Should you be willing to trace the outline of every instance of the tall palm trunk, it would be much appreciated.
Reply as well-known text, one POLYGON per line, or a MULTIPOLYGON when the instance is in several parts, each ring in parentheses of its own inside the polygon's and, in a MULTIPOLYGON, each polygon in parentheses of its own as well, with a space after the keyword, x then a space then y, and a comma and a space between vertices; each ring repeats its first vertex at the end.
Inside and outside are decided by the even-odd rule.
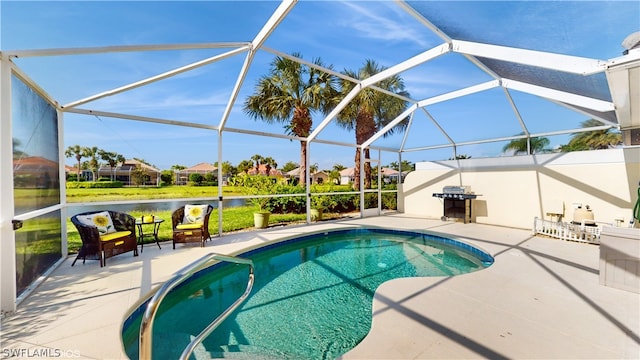
MULTIPOLYGON (((373 116, 370 112, 362 110, 358 113, 356 121, 356 141, 359 146, 375 134, 376 128, 373 116)), ((364 160, 360 157, 360 150, 356 148, 354 176, 354 181, 353 188, 356 190, 360 190, 360 162, 365 161, 364 166, 364 188, 366 189, 371 188, 371 166, 369 161, 367 161, 370 157, 370 152, 368 148, 364 150, 364 160)))
MULTIPOLYGON (((312 120, 310 115, 309 108, 299 106, 295 108, 292 123, 291 132, 297 136, 306 138, 310 133, 312 125, 312 120)), ((300 170, 299 175, 300 177, 299 184, 306 184, 306 175, 307 153, 306 145, 308 141, 302 140, 300 142, 301 147, 300 154, 300 170)))
POLYGON ((77 165, 77 176, 76 181, 80 181, 81 163, 81 155, 76 155, 77 165))

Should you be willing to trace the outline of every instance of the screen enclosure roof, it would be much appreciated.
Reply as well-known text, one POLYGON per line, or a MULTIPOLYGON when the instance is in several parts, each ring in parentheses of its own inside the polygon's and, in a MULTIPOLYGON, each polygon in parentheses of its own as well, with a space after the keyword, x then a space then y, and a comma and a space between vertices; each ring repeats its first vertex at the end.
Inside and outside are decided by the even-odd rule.
POLYGON ((623 56, 622 40, 639 29, 640 7, 636 1, 468 1, 403 1, 385 2, 289 1, 129 2, 9 2, 2 5, 2 53, 14 62, 17 74, 52 99, 63 112, 147 122, 296 139, 282 130, 282 125, 257 122, 242 110, 244 99, 253 93, 257 79, 266 75, 273 57, 286 57, 357 84, 328 114, 316 113, 309 140, 356 147, 353 134, 336 125, 336 116, 362 89, 374 89, 405 100, 407 109, 360 146, 410 153, 435 149, 453 149, 469 145, 506 142, 523 137, 564 136, 587 130, 625 127, 617 100, 629 98, 629 89, 622 87, 615 95, 608 74, 611 68, 639 60, 637 50, 623 56), (386 69, 366 79, 351 79, 344 70, 358 70, 369 59, 386 69), (49 34, 29 34, 28 24, 11 23, 30 12, 30 21, 56 24, 49 34), (408 95, 401 96, 381 88, 382 81, 396 74, 402 78, 408 95), (603 125, 586 130, 580 125, 591 118, 603 125), (402 122, 409 125, 402 131, 388 132, 402 122), (57 23, 43 15, 61 13, 57 23), (314 64, 320 57, 323 66, 314 64))

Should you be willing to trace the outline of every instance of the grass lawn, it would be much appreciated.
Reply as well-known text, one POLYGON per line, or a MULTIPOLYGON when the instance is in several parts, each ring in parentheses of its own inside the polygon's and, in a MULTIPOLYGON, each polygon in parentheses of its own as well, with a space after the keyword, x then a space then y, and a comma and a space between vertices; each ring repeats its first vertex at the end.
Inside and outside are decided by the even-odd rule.
MULTIPOLYGON (((164 186, 162 187, 137 187, 109 189, 67 189, 67 199, 69 203, 76 202, 107 201, 125 200, 174 199, 196 197, 214 197, 218 195, 218 188, 213 186, 164 186)), ((253 214, 256 208, 252 206, 243 206, 241 207, 224 208, 223 213, 222 232, 230 232, 253 228, 253 214)), ((171 211, 158 211, 153 214, 165 220, 158 231, 158 240, 163 241, 168 241, 172 239, 173 231, 171 224, 171 211)), ((76 253, 82 244, 79 233, 68 218, 67 220, 67 228, 68 248, 70 253, 76 253)), ((285 223, 303 223, 306 219, 306 214, 271 214, 269 225, 285 223)), ((215 208, 209 220, 209 232, 213 236, 218 235, 218 209, 215 208)), ((227 196, 242 194, 237 189, 231 186, 223 187, 223 194, 227 196)), ((137 218, 148 214, 141 211, 132 211, 128 213, 137 218)), ((145 237, 145 244, 154 241, 150 238, 145 237)))
MULTIPOLYGON (((67 202, 72 203, 100 201, 144 200, 157 199, 176 199, 198 197, 217 197, 218 188, 211 186, 167 186, 163 187, 136 187, 97 189, 67 189, 67 202)), ((255 210, 255 206, 244 206, 242 207, 230 207, 223 210, 223 219, 222 229, 224 233, 254 228, 253 214, 255 210)), ((160 226, 158 235, 159 241, 170 241, 172 237, 171 210, 154 212, 155 216, 165 220, 160 226)), ((301 223, 306 222, 306 214, 270 214, 269 225, 301 223)), ((82 244, 78 233, 74 225, 67 218, 67 225, 68 247, 69 253, 76 253, 82 244)), ((216 236, 218 232, 218 209, 214 208, 209 220, 209 231, 212 236, 216 236)), ((223 189, 223 196, 242 195, 241 189, 226 185, 223 189)), ((137 218, 149 214, 139 211, 133 211, 128 213, 137 218)), ((324 219, 339 218, 341 214, 323 214, 324 219)), ((151 238, 145 237, 145 244, 153 242, 151 238)), ((143 230, 151 230, 149 225, 143 230)))
MULTIPOLYGON (((245 207, 240 207, 228 208, 223 210, 223 232, 231 232, 254 228, 253 215, 255 208, 251 206, 245 207)), ((156 216, 165 220, 160 226, 158 235, 159 241, 168 241, 172 240, 172 234, 171 211, 161 211, 153 214, 156 216)), ((302 223, 306 221, 306 214, 271 214, 269 221, 269 225, 284 224, 302 223)), ((68 248, 70 253, 77 253, 82 243, 78 233, 74 225, 67 219, 67 224, 68 248)), ((214 209, 210 217, 209 226, 209 231, 212 236, 217 236, 218 232, 218 210, 214 209)), ((129 213, 134 217, 139 218, 143 215, 149 215, 133 211, 129 213)), ((327 219, 341 216, 338 214, 324 214, 323 217, 327 219)), ((153 239, 145 237, 145 244, 153 243, 153 239)), ((144 230, 151 231, 151 226, 147 226, 144 230)))
MULTIPOLYGON (((213 186, 164 186, 162 187, 134 187, 112 188, 96 188, 84 189, 72 188, 66 189, 66 194, 67 202, 71 203, 78 202, 105 201, 137 200, 190 198, 205 197, 218 197, 218 188, 213 186)), ((223 189, 223 196, 240 195, 243 193, 234 187, 226 186, 223 189)))

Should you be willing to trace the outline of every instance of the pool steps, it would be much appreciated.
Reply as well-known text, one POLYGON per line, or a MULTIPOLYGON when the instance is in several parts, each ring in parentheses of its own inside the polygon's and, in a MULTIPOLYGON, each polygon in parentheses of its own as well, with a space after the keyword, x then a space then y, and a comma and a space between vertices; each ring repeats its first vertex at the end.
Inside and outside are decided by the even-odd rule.
POLYGON ((248 265, 249 269, 248 282, 245 292, 232 304, 206 327, 202 332, 193 338, 189 344, 182 352, 180 359, 189 359, 190 355, 213 330, 220 324, 238 307, 246 300, 252 289, 255 278, 254 273, 253 260, 219 254, 211 253, 204 256, 180 270, 179 270, 175 276, 161 287, 148 302, 140 325, 139 346, 139 359, 152 359, 152 347, 153 323, 160 305, 167 294, 173 289, 188 279, 195 273, 218 262, 229 262, 248 265))

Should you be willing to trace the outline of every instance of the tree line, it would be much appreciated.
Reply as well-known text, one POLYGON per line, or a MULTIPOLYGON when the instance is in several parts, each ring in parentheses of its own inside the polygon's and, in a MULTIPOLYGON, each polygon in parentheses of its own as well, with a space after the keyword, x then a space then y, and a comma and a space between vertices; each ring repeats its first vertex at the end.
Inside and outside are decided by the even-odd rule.
MULTIPOLYGON (((235 166, 227 161, 222 163, 221 168, 222 176, 230 179, 241 174, 248 174, 251 172, 258 175, 266 175, 273 176, 273 170, 277 170, 284 174, 300 168, 299 164, 290 160, 279 169, 277 164, 272 157, 255 154, 249 159, 242 160, 235 166)), ((321 170, 328 175, 328 180, 334 183, 339 183, 341 177, 340 172, 348 167, 341 164, 335 164, 329 169, 320 169, 317 163, 309 165, 310 174, 314 174, 321 170)), ((205 182, 211 183, 216 181, 214 174, 200 174, 194 173, 189 175, 189 181, 199 185, 205 182)), ((174 179, 174 173, 188 168, 183 165, 176 164, 171 166, 171 170, 166 170, 162 172, 162 181, 165 183, 172 183, 174 179)), ((409 161, 403 160, 400 167, 403 172, 413 171, 414 165, 409 161)), ((399 169, 398 162, 391 162, 387 167, 395 169, 399 169)), ((372 175, 377 176, 376 171, 372 169, 372 175)), ((218 167, 218 163, 216 161, 213 166, 218 167)))
MULTIPOLYGON (((346 97, 353 97, 336 116, 336 123, 347 130, 354 131, 356 144, 361 145, 406 110, 409 96, 401 76, 394 75, 378 82, 375 88, 367 87, 354 94, 357 83, 387 69, 370 59, 365 61, 362 67, 356 70, 344 69, 341 77, 319 70, 320 66, 332 70, 333 66, 324 64, 320 58, 314 59, 311 66, 294 61, 287 57, 276 56, 271 63, 267 74, 258 79, 253 94, 247 97, 243 105, 243 111, 251 118, 269 123, 283 123, 286 134, 300 138, 299 179, 306 178, 306 139, 313 131, 312 114, 317 113, 327 115, 346 97)), ((576 133, 568 144, 560 146, 559 151, 572 151, 604 148, 621 143, 621 135, 607 130, 576 133)), ((112 168, 125 161, 122 155, 92 147, 73 145, 65 153, 67 157, 76 157, 78 173, 82 167, 81 160, 84 156, 90 160, 84 163, 84 168, 90 169, 94 175, 99 167, 98 159, 102 159, 112 168)), ((516 154, 548 152, 549 140, 543 136, 528 139, 524 138, 513 140, 503 147, 503 152, 512 151, 516 154)), ((362 160, 360 150, 356 148, 354 159, 354 189, 359 191, 361 175, 366 189, 371 187, 372 172, 369 149, 364 149, 362 160), (360 174, 360 161, 364 161, 364 174, 360 174)), ((246 172, 252 167, 263 165, 269 169, 278 167, 273 158, 256 154, 249 160, 244 160, 234 167, 228 162, 221 163, 223 174, 246 172)), ((383 135, 388 136, 405 129, 408 123, 408 116, 383 135)), ((583 128, 602 125, 599 121, 592 119, 583 123, 583 128)), ((171 170, 181 170, 187 168, 180 165, 173 165, 171 170)), ((302 58, 300 53, 292 53, 295 58, 302 58)), ((455 158, 471 158, 467 155, 459 155, 455 158)))
MULTIPOLYGON (((312 113, 328 114, 357 86, 357 82, 370 77, 386 69, 372 60, 366 60, 363 66, 355 71, 346 69, 341 72, 345 77, 339 77, 322 71, 315 67, 302 64, 285 57, 275 57, 270 66, 268 73, 258 80, 253 93, 245 100, 243 109, 251 118, 269 123, 277 122, 283 123, 287 134, 307 139, 313 129, 312 113)), ((356 143, 360 145, 402 113, 407 108, 407 101, 403 100, 410 95, 405 90, 404 81, 398 74, 380 81, 376 86, 386 92, 368 88, 360 90, 336 117, 338 124, 345 129, 354 130, 356 143), (391 96, 387 92, 399 95, 391 96)), ((366 160, 370 158, 369 149, 364 149, 364 184, 367 189, 371 186, 371 164, 366 160)), ((306 178, 306 140, 300 140, 300 179, 306 178)), ((360 151, 356 149, 354 161, 355 174, 353 187, 358 191, 360 183, 360 151)), ((407 126, 408 117, 385 135, 386 136, 407 126)), ((334 66, 325 64, 318 58, 313 60, 314 65, 332 70, 334 66)), ((302 58, 301 54, 294 52, 293 57, 302 58)))
MULTIPOLYGON (((572 135, 568 143, 558 147, 556 151, 563 152, 581 151, 605 149, 622 144, 622 134, 610 128, 608 129, 580 132, 572 135)), ((512 151, 516 154, 541 153, 553 152, 555 150, 549 148, 550 140, 545 137, 531 137, 528 143, 526 138, 517 139, 511 141, 503 147, 503 152, 512 151)), ((581 123, 582 128, 590 128, 605 125, 601 122, 594 119, 590 119, 581 123)), ((518 135, 523 135, 523 132, 518 135)))

